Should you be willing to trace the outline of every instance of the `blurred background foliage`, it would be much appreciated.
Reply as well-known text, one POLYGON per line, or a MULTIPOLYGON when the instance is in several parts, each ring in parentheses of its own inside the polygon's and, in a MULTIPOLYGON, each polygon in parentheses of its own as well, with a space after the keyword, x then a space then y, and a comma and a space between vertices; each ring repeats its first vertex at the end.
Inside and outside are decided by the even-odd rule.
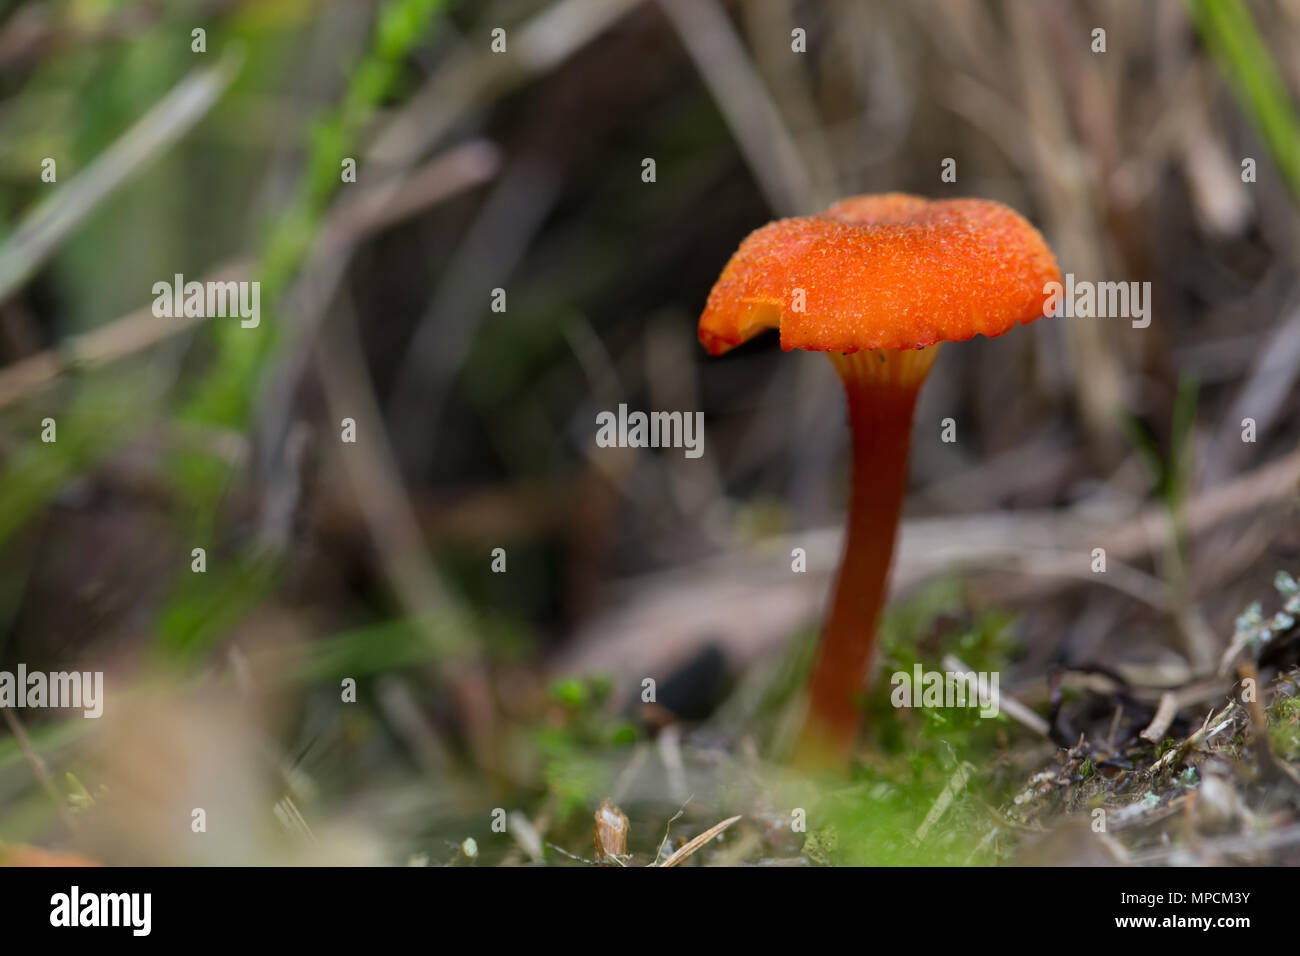
POLYGON ((1152 282, 1152 324, 1064 319, 944 350, 918 409, 907 524, 880 670, 938 667, 946 654, 1004 674, 1004 689, 1045 714, 1051 668, 1102 666, 1158 687, 1209 673, 1239 611, 1300 553, 1294 510, 1297 452, 1300 5, 1293 0, 1090 0, 1083 2, 792 0, 32 0, 0 4, 0 668, 105 670, 111 691, 103 724, 29 711, 0 743, 0 840, 75 846, 112 862, 460 861, 462 839, 475 836, 485 861, 565 860, 549 843, 587 857, 590 811, 612 794, 633 816, 633 852, 650 860, 682 804, 688 831, 743 811, 722 859, 962 863, 1003 859, 1010 838, 976 824, 1056 747, 1008 720, 888 708, 886 681, 869 694, 870 754, 854 780, 822 792, 773 771, 835 559, 847 466, 840 390, 821 356, 782 353, 770 338, 710 362, 695 343, 695 320, 717 273, 749 229, 860 192, 998 198, 1030 217, 1079 279, 1152 282), (706 455, 593 448, 595 413, 618 406, 706 412, 706 455), (152 285, 178 274, 260 280, 262 324, 151 318, 152 285), (980 769, 925 847, 911 837, 965 765, 980 769), (234 840, 216 849, 189 838, 189 807, 214 806, 234 840), (792 805, 824 807, 808 846, 781 822, 792 805), (1101 584, 1086 573, 1092 547, 1106 546, 1116 572, 1101 584), (493 807, 514 813, 508 837, 490 829, 493 807), (809 573, 790 573, 791 547, 808 550, 809 573), (639 705, 644 678, 657 680, 658 706, 639 705), (958 421, 956 444, 938 440, 943 417, 958 421), (357 704, 339 703, 344 678, 358 681, 357 704), (356 421, 357 444, 339 442, 342 418, 356 421), (1240 441, 1243 417, 1257 422, 1257 442, 1240 441))

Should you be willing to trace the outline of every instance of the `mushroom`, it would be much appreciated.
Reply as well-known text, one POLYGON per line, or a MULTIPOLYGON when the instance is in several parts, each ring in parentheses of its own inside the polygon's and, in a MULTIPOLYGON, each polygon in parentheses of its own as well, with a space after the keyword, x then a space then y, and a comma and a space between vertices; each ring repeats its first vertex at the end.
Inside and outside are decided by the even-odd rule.
POLYGON ((852 438, 853 483, 839 573, 808 686, 806 718, 796 757, 803 764, 841 765, 849 758, 860 721, 857 697, 867 682, 906 483, 906 466, 915 402, 942 342, 998 335, 1045 314, 1048 284, 1061 279, 1056 261, 1039 233, 1020 215, 1000 203, 971 199, 933 201, 895 193, 842 199, 821 215, 780 220, 756 230, 741 243, 712 290, 698 326, 699 341, 716 356, 771 328, 779 328, 781 348, 827 352, 845 387, 852 438))

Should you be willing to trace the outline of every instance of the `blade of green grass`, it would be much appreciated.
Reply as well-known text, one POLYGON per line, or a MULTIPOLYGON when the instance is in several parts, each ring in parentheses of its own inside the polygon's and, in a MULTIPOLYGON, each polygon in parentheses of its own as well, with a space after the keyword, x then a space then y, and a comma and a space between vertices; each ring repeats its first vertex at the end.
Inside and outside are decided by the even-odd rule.
POLYGON ((214 66, 194 71, 153 107, 92 164, 38 206, 0 247, 0 301, 5 299, 31 277, 77 226, 122 184, 148 168, 149 162, 175 143, 205 117, 237 75, 243 56, 239 51, 228 53, 214 66))
POLYGON ((1194 22, 1237 97, 1258 128, 1293 197, 1300 203, 1300 124, 1293 101, 1248 9, 1238 0, 1188 0, 1194 22))

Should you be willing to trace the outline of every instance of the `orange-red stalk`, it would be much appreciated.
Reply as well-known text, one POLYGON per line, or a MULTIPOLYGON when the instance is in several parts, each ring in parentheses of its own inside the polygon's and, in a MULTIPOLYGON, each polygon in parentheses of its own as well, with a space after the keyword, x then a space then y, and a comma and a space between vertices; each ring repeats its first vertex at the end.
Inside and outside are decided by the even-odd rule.
POLYGON ((830 353, 845 387, 853 449, 852 487, 840 568, 808 687, 808 710, 797 756, 799 763, 838 766, 848 761, 861 721, 860 697, 868 683, 880 614, 886 600, 888 576, 906 487, 908 454, 916 397, 938 349, 934 347, 909 351, 864 351, 845 355, 830 353))

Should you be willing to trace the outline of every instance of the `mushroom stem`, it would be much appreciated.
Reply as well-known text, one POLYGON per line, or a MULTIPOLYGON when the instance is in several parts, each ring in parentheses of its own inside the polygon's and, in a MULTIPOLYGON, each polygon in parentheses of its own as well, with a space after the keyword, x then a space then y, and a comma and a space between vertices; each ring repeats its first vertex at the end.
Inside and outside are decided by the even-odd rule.
POLYGON ((853 448, 852 488, 840 569, 808 688, 808 711, 797 753, 799 764, 841 766, 848 761, 861 719, 858 697, 867 685, 880 613, 885 603, 887 582, 906 485, 908 453, 916 398, 939 349, 935 347, 904 351, 872 350, 849 353, 828 353, 845 386, 853 448))

